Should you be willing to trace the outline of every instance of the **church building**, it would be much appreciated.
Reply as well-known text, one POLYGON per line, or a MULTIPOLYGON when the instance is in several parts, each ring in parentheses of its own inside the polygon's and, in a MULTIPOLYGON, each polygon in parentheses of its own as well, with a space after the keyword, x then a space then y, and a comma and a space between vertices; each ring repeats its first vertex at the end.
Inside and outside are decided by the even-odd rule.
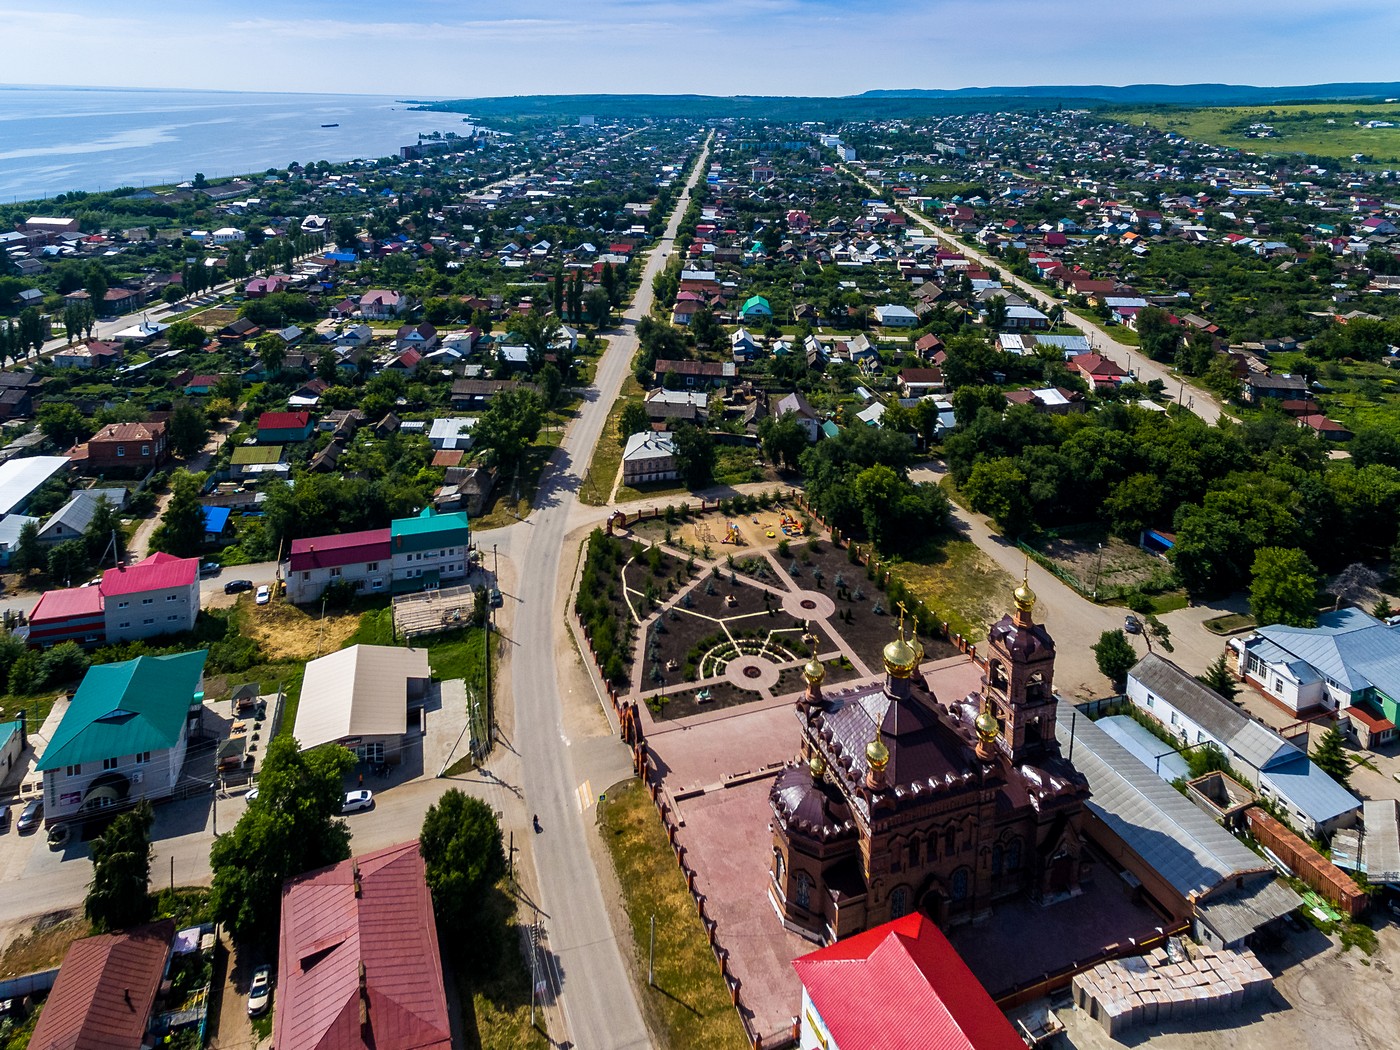
POLYGON ((945 703, 933 694, 919 670, 924 655, 916 640, 906 638, 902 612, 897 637, 883 649, 884 677, 823 692, 824 667, 815 659, 803 669, 807 688, 795 704, 801 728, 800 760, 780 773, 771 791, 773 852, 769 894, 785 926, 825 944, 919 910, 944 928, 988 915, 996 901, 1020 895, 1047 904, 1079 893, 1082 844, 1080 825, 1089 790, 1085 779, 1060 755, 1054 732, 1057 702, 1053 689, 1054 642, 1032 617, 1036 597, 1025 581, 1015 592, 1015 612, 990 627, 984 691, 945 703))

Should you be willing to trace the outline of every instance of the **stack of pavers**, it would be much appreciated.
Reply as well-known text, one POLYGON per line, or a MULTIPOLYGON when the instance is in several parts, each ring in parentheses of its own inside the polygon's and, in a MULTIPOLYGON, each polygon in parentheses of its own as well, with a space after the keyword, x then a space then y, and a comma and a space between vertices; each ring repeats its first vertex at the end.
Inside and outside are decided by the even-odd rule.
POLYGON ((1149 955, 1105 962, 1073 978, 1072 987, 1076 1005, 1098 1021, 1111 1038, 1137 1024, 1164 1024, 1187 1022, 1203 1016, 1228 1012, 1267 995, 1272 987, 1272 976, 1250 951, 1215 951, 1206 947, 1192 946, 1189 955, 1174 963, 1164 949, 1156 948, 1149 955))

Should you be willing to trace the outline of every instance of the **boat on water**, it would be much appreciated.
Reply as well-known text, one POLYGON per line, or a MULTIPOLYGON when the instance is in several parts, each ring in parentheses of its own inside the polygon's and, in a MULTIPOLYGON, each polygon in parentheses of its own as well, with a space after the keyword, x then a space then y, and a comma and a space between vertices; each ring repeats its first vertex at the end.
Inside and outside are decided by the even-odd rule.
POLYGON ((337 123, 329 123, 327 124, 322 124, 321 127, 324 128, 338 128, 340 125, 337 123))

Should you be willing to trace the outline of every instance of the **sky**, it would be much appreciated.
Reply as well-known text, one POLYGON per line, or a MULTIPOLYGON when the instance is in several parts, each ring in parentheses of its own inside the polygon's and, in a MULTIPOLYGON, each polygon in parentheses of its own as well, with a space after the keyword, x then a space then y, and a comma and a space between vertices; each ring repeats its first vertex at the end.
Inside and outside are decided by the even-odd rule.
POLYGON ((47 0, 41 5, 0 0, 6 47, 0 81, 22 84, 385 94, 426 98, 598 92, 809 95, 845 95, 878 88, 954 88, 967 86, 1218 82, 1272 86, 1400 78, 1400 68, 1376 59, 1364 42, 1394 40, 1400 35, 1400 3, 1390 0, 910 0, 445 0, 121 0, 47 0))

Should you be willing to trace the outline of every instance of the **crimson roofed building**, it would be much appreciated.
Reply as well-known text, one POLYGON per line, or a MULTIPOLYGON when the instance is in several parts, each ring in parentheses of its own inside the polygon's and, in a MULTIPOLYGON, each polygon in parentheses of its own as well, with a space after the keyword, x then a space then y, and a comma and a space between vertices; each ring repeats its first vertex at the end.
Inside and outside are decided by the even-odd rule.
POLYGON ((416 839, 290 879, 283 888, 278 986, 279 1006, 274 1015, 274 1045, 280 1050, 450 1050, 452 1044, 434 912, 426 881, 424 864, 416 839))
POLYGON ((287 598, 294 604, 311 602, 319 598, 328 585, 340 583, 354 583, 358 594, 388 593, 391 586, 391 529, 386 528, 293 540, 285 578, 287 598))
POLYGON ((915 912, 796 959, 793 963, 803 987, 799 1050, 1026 1050, 1024 1042, 939 929, 923 915, 915 912))

